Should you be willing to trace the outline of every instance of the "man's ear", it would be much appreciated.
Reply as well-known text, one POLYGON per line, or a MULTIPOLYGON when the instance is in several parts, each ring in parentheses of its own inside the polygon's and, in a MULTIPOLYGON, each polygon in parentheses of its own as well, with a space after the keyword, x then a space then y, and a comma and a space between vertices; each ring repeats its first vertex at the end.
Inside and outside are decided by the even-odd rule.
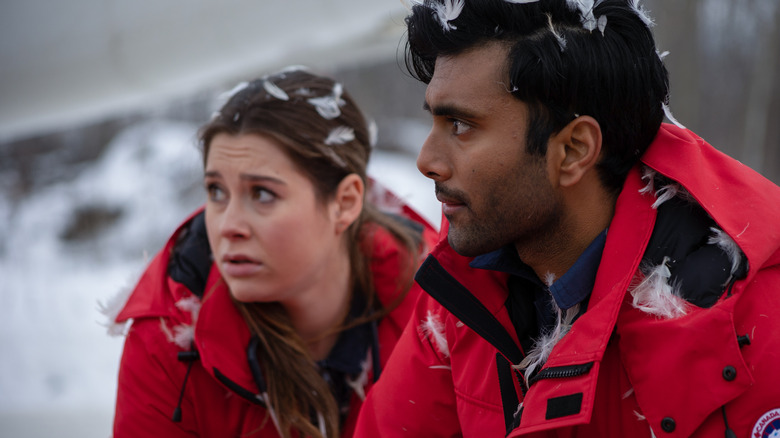
POLYGON ((365 190, 363 181, 359 175, 352 173, 343 178, 338 187, 332 204, 334 221, 337 233, 345 231, 359 217, 363 207, 363 197, 365 190))
POLYGON ((585 174, 594 168, 598 162, 601 154, 602 140, 600 125, 592 116, 578 116, 560 131, 551 137, 548 147, 548 157, 549 175, 558 181, 553 181, 554 184, 564 187, 571 187, 580 182, 585 174))

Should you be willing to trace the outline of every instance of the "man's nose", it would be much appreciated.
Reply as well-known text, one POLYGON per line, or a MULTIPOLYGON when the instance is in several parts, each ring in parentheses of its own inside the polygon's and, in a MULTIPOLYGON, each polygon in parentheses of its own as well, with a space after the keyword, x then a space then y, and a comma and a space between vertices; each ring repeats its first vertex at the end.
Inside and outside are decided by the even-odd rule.
POLYGON ((451 178, 451 172, 447 157, 441 140, 436 133, 434 129, 432 129, 425 141, 420 151, 416 162, 418 169, 423 175, 436 181, 443 181, 451 178))

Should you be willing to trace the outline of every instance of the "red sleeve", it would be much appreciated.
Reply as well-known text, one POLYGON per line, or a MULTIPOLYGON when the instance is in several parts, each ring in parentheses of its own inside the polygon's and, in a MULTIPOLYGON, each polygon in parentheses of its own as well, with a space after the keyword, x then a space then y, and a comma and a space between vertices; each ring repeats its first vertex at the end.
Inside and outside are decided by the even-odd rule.
POLYGON ((460 426, 458 421, 452 375, 448 358, 442 355, 436 348, 418 329, 428 314, 429 306, 434 302, 426 294, 422 294, 413 313, 388 361, 379 380, 370 391, 360 413, 354 437, 452 437, 461 435, 460 426))
MULTIPOLYGON (((134 321, 126 338, 119 371, 117 399, 113 433, 114 438, 164 437, 168 438, 191 437, 198 436, 192 416, 185 416, 182 422, 177 423, 172 421, 173 413, 178 401, 187 367, 185 363, 179 362, 177 358, 178 348, 166 338, 161 326, 161 318, 144 318, 134 321)), ((193 412, 189 399, 185 397, 183 401, 183 411, 193 412)))

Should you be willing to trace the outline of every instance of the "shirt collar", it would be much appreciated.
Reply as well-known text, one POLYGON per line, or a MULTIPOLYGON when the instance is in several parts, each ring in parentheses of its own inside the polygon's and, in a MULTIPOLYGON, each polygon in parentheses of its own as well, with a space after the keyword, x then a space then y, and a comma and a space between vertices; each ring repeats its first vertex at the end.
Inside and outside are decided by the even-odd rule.
MULTIPOLYGON (((372 341, 371 332, 371 321, 358 325, 341 332, 335 344, 325 359, 318 361, 319 367, 338 371, 348 375, 357 375, 361 373, 372 341)), ((351 304, 350 315, 350 319, 356 318, 363 313, 365 306, 364 299, 357 293, 351 304)))
MULTIPOLYGON (((606 240, 607 230, 604 230, 594 239, 566 273, 555 281, 548 289, 560 308, 564 310, 570 308, 579 303, 589 296, 592 291, 606 240)), ((543 286, 545 285, 536 275, 531 267, 522 262, 513 245, 508 245, 494 251, 475 257, 469 265, 474 268, 498 271, 521 277, 543 286)))

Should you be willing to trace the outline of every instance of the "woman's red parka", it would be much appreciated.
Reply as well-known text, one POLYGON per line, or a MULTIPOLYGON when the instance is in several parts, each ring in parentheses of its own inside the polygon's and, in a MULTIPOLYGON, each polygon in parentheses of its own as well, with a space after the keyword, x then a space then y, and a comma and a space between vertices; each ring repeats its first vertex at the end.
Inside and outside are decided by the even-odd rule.
MULTIPOLYGON (((192 217, 176 231, 160 253, 154 258, 135 287, 126 304, 115 318, 116 323, 132 322, 127 332, 119 373, 114 430, 114 438, 164 437, 168 438, 185 437, 279 437, 272 419, 262 404, 261 395, 248 365, 247 350, 251 335, 242 317, 235 307, 215 265, 211 265, 201 298, 169 275, 169 262, 178 237, 190 222, 192 217), (175 409, 180 415, 180 421, 172 421, 175 409)), ((386 229, 369 225, 365 235, 371 249, 370 265, 378 298, 385 306, 390 304, 399 296, 397 282, 405 263, 411 259, 413 270, 435 241, 436 233, 412 208, 398 204, 401 216, 418 224, 422 232, 421 254, 409 254, 386 229)), ((378 325, 379 362, 383 367, 411 313, 418 291, 413 289, 378 325)), ((350 412, 342 429, 344 437, 351 436, 361 400, 359 388, 352 397, 350 412)), ((372 384, 372 370, 368 371, 359 385, 364 393, 372 384)))

